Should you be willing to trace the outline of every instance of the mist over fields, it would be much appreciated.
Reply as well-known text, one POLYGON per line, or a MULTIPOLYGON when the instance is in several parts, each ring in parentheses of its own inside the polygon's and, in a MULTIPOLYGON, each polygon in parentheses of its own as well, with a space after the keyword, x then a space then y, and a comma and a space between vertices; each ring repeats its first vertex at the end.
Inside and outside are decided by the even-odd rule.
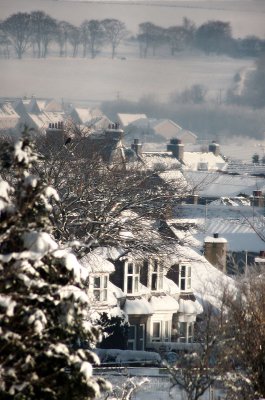
MULTIPOLYGON (((0 58, 0 97, 4 98, 13 97, 34 96, 42 98, 53 98, 83 106, 100 105, 104 102, 114 102, 119 107, 125 102, 134 102, 132 106, 127 104, 126 111, 133 112, 141 106, 143 112, 149 112, 150 117, 169 117, 201 135, 239 135, 262 138, 265 124, 263 110, 235 109, 226 105, 225 111, 217 113, 212 107, 220 107, 225 103, 227 90, 233 85, 236 74, 244 76, 254 68, 254 58, 233 58, 226 55, 207 55, 197 51, 190 52, 184 51, 177 53, 174 57, 159 55, 140 58, 137 41, 124 44, 118 48, 116 58, 111 60, 110 49, 106 45, 95 59, 83 58, 81 53, 76 57, 60 57, 55 43, 49 53, 49 57, 41 59, 33 58, 30 50, 21 60, 0 58), (173 93, 182 91, 196 84, 204 86, 207 90, 207 104, 197 107, 184 107, 176 106, 178 113, 172 111, 171 97, 173 93), (157 106, 152 109, 149 103, 140 99, 144 97, 155 102, 168 104, 168 108, 157 106)), ((138 24, 148 21, 163 27, 181 24, 184 17, 190 18, 197 26, 210 20, 230 21, 233 38, 243 38, 251 34, 265 39, 265 2, 260 0, 208 0, 157 1, 151 2, 141 1, 133 2, 128 0, 120 1, 40 0, 0 0, 0 11, 2 20, 17 12, 29 12, 40 10, 61 21, 67 21, 78 26, 86 19, 116 18, 125 23, 132 37, 138 33, 138 24)), ((112 114, 116 111, 115 107, 107 106, 112 114)))

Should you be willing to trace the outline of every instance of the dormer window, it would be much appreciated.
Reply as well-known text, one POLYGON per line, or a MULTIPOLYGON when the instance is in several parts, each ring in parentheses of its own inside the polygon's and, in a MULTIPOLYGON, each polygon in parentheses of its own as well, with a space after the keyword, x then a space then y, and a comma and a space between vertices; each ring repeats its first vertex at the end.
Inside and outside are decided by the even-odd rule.
POLYGON ((152 291, 162 290, 161 289, 163 288, 163 273, 162 268, 157 259, 154 259, 150 264, 149 270, 150 278, 150 287, 152 291))
POLYGON ((183 265, 179 265, 178 271, 177 272, 178 274, 177 279, 177 283, 181 291, 186 291, 191 289, 191 266, 183 265))
POLYGON ((128 262, 125 266, 125 283, 124 287, 127 294, 131 294, 138 293, 139 289, 140 274, 140 270, 139 265, 135 264, 132 262, 128 262))
POLYGON ((94 279, 93 285, 93 289, 94 299, 97 301, 102 301, 100 302, 107 301, 107 297, 108 279, 108 275, 101 275, 99 276, 94 276, 93 281, 94 279))

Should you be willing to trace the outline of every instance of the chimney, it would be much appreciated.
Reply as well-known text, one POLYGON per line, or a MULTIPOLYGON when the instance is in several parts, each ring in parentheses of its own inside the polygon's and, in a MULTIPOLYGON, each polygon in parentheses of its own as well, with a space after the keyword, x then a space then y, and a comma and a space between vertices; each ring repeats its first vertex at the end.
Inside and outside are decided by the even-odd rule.
POLYGON ((197 194, 193 194, 187 197, 187 204, 192 204, 196 205, 198 204, 199 196, 197 194))
POLYGON ((109 123, 108 129, 105 130, 105 136, 106 138, 110 138, 113 140, 118 141, 123 139, 124 131, 121 129, 120 128, 119 123, 111 123, 110 125, 109 123))
POLYGON ((141 156, 142 152, 142 145, 143 144, 139 143, 139 139, 134 139, 134 143, 131 144, 131 149, 135 151, 135 153, 139 156, 141 156))
POLYGON ((46 138, 53 143, 56 143, 61 145, 64 144, 65 140, 64 133, 64 125, 62 121, 61 121, 57 123, 49 123, 48 127, 46 130, 46 138))
POLYGON ((227 240, 224 238, 219 237, 219 233, 215 233, 214 232, 213 237, 206 237, 204 241, 204 254, 206 259, 213 265, 220 270, 225 273, 227 272, 226 267, 227 245, 227 240))
POLYGON ((265 251, 260 251, 259 256, 255 257, 254 262, 255 260, 255 264, 259 273, 262 272, 264 272, 265 260, 265 251))
POLYGON ((251 201, 251 206, 254 207, 264 207, 264 198, 263 194, 261 190, 256 190, 252 192, 254 193, 253 194, 250 199, 251 201))
POLYGON ((181 141, 180 139, 174 138, 172 139, 171 139, 169 144, 167 146, 167 151, 171 151, 174 157, 178 159, 178 161, 183 162, 184 156, 184 146, 181 141))
POLYGON ((220 145, 218 144, 214 141, 211 142, 213 143, 209 144, 209 152, 211 152, 216 156, 220 155, 220 145))

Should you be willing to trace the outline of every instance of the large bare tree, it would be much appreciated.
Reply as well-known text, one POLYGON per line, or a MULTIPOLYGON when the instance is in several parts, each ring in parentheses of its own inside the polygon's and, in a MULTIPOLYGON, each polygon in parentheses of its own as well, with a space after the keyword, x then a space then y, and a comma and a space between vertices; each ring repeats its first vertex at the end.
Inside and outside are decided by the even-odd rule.
POLYGON ((26 50, 30 43, 31 33, 32 35, 31 15, 28 13, 23 13, 19 12, 19 13, 14 14, 7 18, 2 24, 2 30, 5 31, 12 42, 16 53, 18 58, 21 59, 26 50))
POLYGON ((179 178, 173 185, 160 178, 159 171, 149 171, 140 160, 127 163, 120 155, 124 153, 124 149, 115 149, 110 159, 108 154, 110 149, 110 139, 92 140, 89 136, 72 140, 68 145, 58 144, 57 148, 45 142, 43 146, 44 159, 41 172, 60 193, 60 199, 57 203, 53 217, 58 237, 65 241, 73 239, 81 239, 88 250, 96 246, 121 246, 126 249, 131 250, 135 249, 156 252, 161 251, 161 246, 167 246, 173 238, 160 227, 158 221, 163 221, 169 214, 173 206, 188 193, 185 182, 179 178))
POLYGON ((122 40, 126 37, 128 33, 126 29, 126 27, 124 23, 116 19, 103 19, 102 23, 104 30, 105 36, 107 40, 110 44, 112 49, 112 57, 113 59, 116 55, 117 48, 122 40))

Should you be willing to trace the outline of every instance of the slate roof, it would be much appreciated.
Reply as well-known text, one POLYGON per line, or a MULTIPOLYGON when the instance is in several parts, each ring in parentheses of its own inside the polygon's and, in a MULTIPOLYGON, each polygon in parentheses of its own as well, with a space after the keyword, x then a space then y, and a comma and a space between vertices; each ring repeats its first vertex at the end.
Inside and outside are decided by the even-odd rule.
POLYGON ((202 197, 218 198, 221 197, 235 197, 241 194, 252 195, 254 190, 260 190, 265 192, 265 179, 262 177, 256 177, 248 175, 233 175, 216 172, 214 173, 210 173, 206 171, 184 171, 183 172, 186 179, 189 183, 191 187, 196 188, 196 192, 202 197))
MULTIPOLYGON (((202 248, 205 237, 213 236, 213 233, 218 233, 220 238, 221 237, 228 241, 228 250, 235 252, 243 251, 258 252, 264 248, 264 242, 255 231, 252 226, 252 225, 256 226, 257 230, 263 229, 261 224, 263 217, 261 216, 262 210, 261 208, 246 206, 237 207, 229 206, 218 206, 210 204, 206 206, 200 205, 183 205, 179 208, 182 222, 193 226, 192 230, 191 234, 200 248, 202 248), (197 225, 196 230, 194 226, 197 225)), ((173 220, 169 222, 174 226, 174 221, 173 220)), ((175 221, 175 223, 179 223, 179 219, 175 221)))

